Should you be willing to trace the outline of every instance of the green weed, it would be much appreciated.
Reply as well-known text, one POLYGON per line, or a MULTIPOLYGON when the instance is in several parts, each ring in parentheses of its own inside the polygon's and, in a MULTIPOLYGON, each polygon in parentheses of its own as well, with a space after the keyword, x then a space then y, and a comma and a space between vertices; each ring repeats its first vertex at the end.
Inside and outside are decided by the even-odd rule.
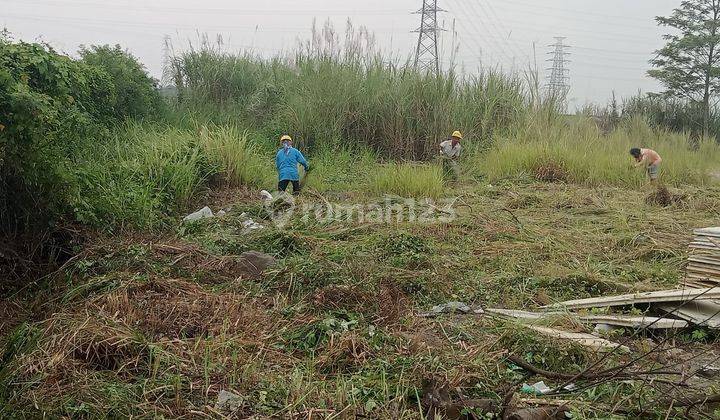
POLYGON ((378 167, 370 176, 370 189, 373 193, 380 194, 393 194, 405 197, 430 198, 439 198, 444 193, 444 186, 442 170, 439 165, 424 165, 405 163, 391 163, 378 167))

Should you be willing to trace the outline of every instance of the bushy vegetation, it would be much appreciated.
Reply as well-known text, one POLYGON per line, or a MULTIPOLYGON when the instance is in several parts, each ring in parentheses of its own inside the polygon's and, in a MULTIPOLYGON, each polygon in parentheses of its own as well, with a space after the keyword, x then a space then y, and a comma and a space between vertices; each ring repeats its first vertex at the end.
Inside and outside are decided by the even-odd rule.
POLYGON ((159 97, 152 80, 144 72, 138 73, 141 66, 130 56, 116 48, 100 47, 83 51, 84 60, 76 60, 57 53, 46 45, 14 42, 4 38, 0 42, 0 226, 5 233, 43 229, 53 220, 68 212, 69 194, 78 185, 74 169, 86 151, 101 148, 110 136, 110 128, 125 118, 155 113, 158 109, 148 107, 150 101, 160 106, 159 97), (131 72, 131 77, 121 76, 125 72, 131 72), (104 53, 112 51, 111 57, 104 53))
POLYGON ((76 220, 104 229, 122 226, 141 228, 153 228, 163 223, 166 217, 185 207, 193 196, 204 186, 213 181, 219 186, 223 184, 231 186, 247 185, 260 186, 267 182, 269 167, 260 160, 259 152, 249 144, 247 134, 231 126, 199 126, 194 130, 185 130, 169 127, 157 127, 132 123, 121 127, 120 133, 97 149, 87 151, 86 157, 75 171, 77 181, 71 200, 76 220))
POLYGON ((82 47, 79 52, 82 62, 101 69, 108 74, 114 87, 111 105, 111 116, 121 120, 127 117, 140 118, 155 117, 162 114, 166 106, 157 91, 157 82, 148 76, 146 69, 137 59, 118 45, 113 46, 105 45, 100 46, 95 45, 87 47, 82 47))
MULTIPOLYGON (((685 132, 691 134, 694 139, 702 136, 703 126, 701 106, 692 102, 675 99, 660 95, 639 95, 625 100, 621 107, 623 119, 627 119, 640 116, 645 117, 651 126, 675 132, 685 132)), ((720 142, 720 115, 717 109, 711 108, 709 113, 708 134, 720 142)))

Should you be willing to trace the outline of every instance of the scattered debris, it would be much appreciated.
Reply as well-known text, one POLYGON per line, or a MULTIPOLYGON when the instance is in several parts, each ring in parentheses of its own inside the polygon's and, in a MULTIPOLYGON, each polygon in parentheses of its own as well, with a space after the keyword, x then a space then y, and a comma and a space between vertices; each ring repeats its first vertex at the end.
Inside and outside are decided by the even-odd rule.
POLYGON ((450 387, 445 380, 429 379, 423 380, 421 404, 425 413, 424 418, 431 419, 441 418, 446 419, 470 419, 478 417, 466 414, 469 409, 471 413, 480 414, 492 414, 497 412, 498 408, 495 402, 490 399, 476 399, 452 398, 450 394, 450 387))
POLYGON ((633 316, 611 315, 588 315, 579 317, 580 320, 594 324, 603 324, 612 326, 629 327, 639 329, 649 328, 650 329, 678 329, 685 328, 689 325, 686 321, 674 319, 663 318, 648 316, 633 316))
POLYGON ((539 381, 532 385, 527 384, 523 384, 521 391, 522 393, 534 395, 544 395, 549 393, 553 390, 545 384, 544 381, 539 381))
POLYGON ((606 315, 577 315, 572 313, 560 312, 551 312, 539 313, 515 310, 497 309, 485 309, 488 313, 501 316, 533 321, 538 320, 546 320, 561 316, 571 316, 581 321, 593 324, 603 324, 616 326, 636 328, 665 329, 676 329, 688 327, 688 322, 682 320, 670 319, 646 316, 606 315))
POLYGON ((218 395, 218 397, 214 408, 222 413, 229 414, 235 413, 242 407, 243 401, 242 396, 233 393, 225 390, 221 390, 218 395))
POLYGON ((720 304, 716 301, 697 301, 688 302, 680 306, 669 304, 656 305, 657 308, 669 314, 686 320, 698 326, 703 326, 715 329, 720 329, 720 304))
POLYGON ((615 296, 584 299, 567 301, 543 307, 548 310, 567 309, 576 309, 621 306, 648 303, 681 302, 720 299, 720 287, 715 288, 703 289, 677 289, 661 291, 637 293, 615 296))
POLYGON ((262 201, 272 201, 273 199, 273 198, 272 194, 265 190, 261 190, 260 194, 262 201))
POLYGON ((686 278, 684 284, 689 287, 694 287, 703 288, 720 286, 720 226, 694 230, 694 239, 689 246, 690 250, 690 254, 686 271, 686 278))
POLYGON ((631 350, 626 346, 603 339, 586 333, 568 332, 552 328, 526 324, 522 324, 529 328, 546 336, 559 339, 572 341, 578 344, 600 351, 609 351, 618 350, 627 353, 631 350))
POLYGON ((215 216, 212 211, 209 207, 206 206, 201 209, 184 217, 182 222, 192 222, 207 218, 211 218, 215 216))

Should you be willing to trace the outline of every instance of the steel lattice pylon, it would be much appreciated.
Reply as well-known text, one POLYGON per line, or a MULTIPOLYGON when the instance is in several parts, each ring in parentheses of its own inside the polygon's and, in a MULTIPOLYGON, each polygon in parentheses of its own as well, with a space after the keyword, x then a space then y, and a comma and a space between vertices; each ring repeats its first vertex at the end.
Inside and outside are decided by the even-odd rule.
POLYGON ((443 30, 437 26, 437 13, 445 10, 437 7, 437 0, 423 0, 423 8, 415 13, 422 15, 420 26, 417 30, 413 31, 419 33, 415 59, 415 68, 420 71, 429 72, 433 72, 437 75, 440 71, 439 63, 438 42, 438 32, 443 30))
POLYGON ((567 107, 567 97, 570 88, 567 82, 569 79, 569 70, 564 64, 571 62, 564 57, 571 54, 565 50, 571 47, 564 44, 565 37, 555 37, 556 43, 548 46, 553 47, 553 51, 546 53, 553 56, 551 59, 547 59, 548 62, 552 62, 552 67, 545 69, 551 72, 548 77, 547 88, 548 97, 555 102, 560 111, 566 111, 567 107))

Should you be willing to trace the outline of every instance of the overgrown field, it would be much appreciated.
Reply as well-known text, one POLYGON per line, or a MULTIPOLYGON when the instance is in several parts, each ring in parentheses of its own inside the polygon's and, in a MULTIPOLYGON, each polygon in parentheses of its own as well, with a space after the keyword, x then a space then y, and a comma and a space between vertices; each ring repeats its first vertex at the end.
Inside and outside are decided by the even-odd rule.
MULTIPOLYGON (((209 418, 262 416, 280 418, 425 418, 435 409, 449 418, 485 416, 532 403, 514 390, 540 379, 517 365, 525 362, 568 378, 585 369, 635 371, 636 377, 573 378, 577 389, 560 395, 578 418, 700 416, 697 408, 668 403, 669 396, 718 393, 718 382, 679 375, 718 360, 717 333, 700 327, 674 332, 614 333, 613 340, 626 341, 634 353, 602 355, 563 341, 550 340, 513 323, 478 314, 420 316, 438 304, 460 300, 476 308, 534 309, 560 300, 676 287, 681 282, 692 228, 717 225, 720 212, 720 148, 715 141, 657 128, 640 115, 620 115, 615 128, 605 133, 590 116, 563 117, 521 77, 489 72, 472 78, 424 76, 376 54, 368 33, 349 31, 344 44, 327 26, 291 58, 270 60, 228 53, 206 43, 174 57, 167 69, 179 95, 165 104, 139 62, 118 47, 90 47, 73 60, 44 46, 0 39, 0 270, 0 418, 209 418), (294 204, 261 202, 259 191, 274 189, 277 138, 291 133, 314 169, 303 176, 305 191, 294 204), (449 181, 436 157, 439 142, 456 128, 465 133, 459 180, 449 181), (653 147, 663 156, 660 195, 633 166, 628 151, 632 146, 653 147), (226 215, 191 223, 180 222, 183 215, 207 205, 226 215), (246 263, 251 250, 275 259, 268 267, 246 263), (232 408, 215 406, 222 390, 238 395, 232 408), (664 372, 652 381, 641 372, 664 372), (265 226, 254 230, 249 218, 265 226)), ((563 316, 552 323, 569 331, 589 331, 589 327, 563 316)), ((551 386, 562 385, 562 379, 544 377, 551 386)))
MULTIPOLYGON (((669 208, 647 205, 644 192, 611 187, 589 188, 559 183, 465 183, 454 189, 456 220, 425 223, 395 222, 388 224, 297 217, 280 229, 275 227, 253 192, 208 196, 214 209, 234 205, 227 217, 178 226, 167 233, 96 237, 60 274, 30 287, 34 292, 3 301, 3 329, 5 348, 0 394, 4 416, 132 417, 218 415, 213 408, 219 391, 229 390, 243 397, 235 416, 308 417, 310 412, 331 417, 418 418, 430 386, 448 388, 451 400, 487 398, 499 404, 506 389, 523 377, 506 358, 514 354, 551 371, 578 372, 601 356, 560 341, 549 341, 510 323, 475 315, 427 319, 417 316, 435 304, 459 300, 476 306, 530 309, 562 299, 674 287, 681 278, 691 228, 715 224, 720 206, 720 188, 688 188, 676 192, 684 196, 669 208), (276 256, 278 264, 259 277, 238 265, 238 255, 252 249, 276 256), (249 233, 243 227, 243 211, 267 227, 249 233)), ((606 384, 567 396, 579 418, 601 416, 613 411, 630 415, 672 389, 632 382, 606 384)), ((681 352, 662 346, 663 359, 641 360, 645 371, 678 362, 714 344, 714 335, 690 329, 674 339, 681 352)), ((354 190, 324 194, 335 203, 388 207, 406 201, 354 190)), ((326 205, 322 197, 304 196, 297 205, 326 205)), ((627 360, 627 356, 615 355, 600 365, 607 368, 627 360)), ((630 341, 638 353, 648 344, 642 336, 630 341)), ((559 325, 576 331, 588 328, 559 321, 559 325)))

